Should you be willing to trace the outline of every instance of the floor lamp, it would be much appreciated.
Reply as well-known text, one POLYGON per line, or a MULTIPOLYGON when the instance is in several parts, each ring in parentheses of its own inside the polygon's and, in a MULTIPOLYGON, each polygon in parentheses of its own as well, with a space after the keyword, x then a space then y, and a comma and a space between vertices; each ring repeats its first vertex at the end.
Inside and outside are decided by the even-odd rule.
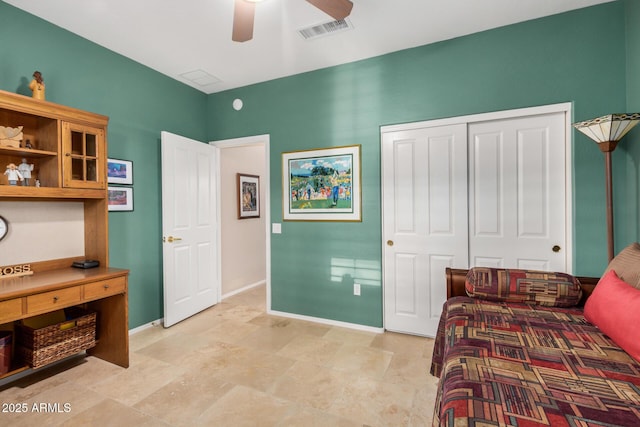
POLYGON ((610 263, 614 256, 613 208, 612 191, 612 168, 611 155, 618 143, 626 133, 630 131, 640 120, 640 113, 626 113, 622 114, 612 114, 581 122, 572 124, 577 130, 588 136, 597 143, 600 150, 604 153, 605 157, 606 212, 608 247, 608 258, 610 263))

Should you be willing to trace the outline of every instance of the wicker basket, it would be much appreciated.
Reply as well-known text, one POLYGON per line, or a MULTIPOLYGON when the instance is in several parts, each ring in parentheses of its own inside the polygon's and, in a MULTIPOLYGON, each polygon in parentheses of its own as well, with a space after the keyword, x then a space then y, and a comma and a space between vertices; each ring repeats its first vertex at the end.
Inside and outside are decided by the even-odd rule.
POLYGON ((59 323, 41 328, 35 329, 20 323, 16 325, 16 345, 17 356, 32 367, 37 368, 59 360, 95 346, 96 326, 96 312, 89 311, 78 307, 71 307, 64 310, 67 320, 59 323))

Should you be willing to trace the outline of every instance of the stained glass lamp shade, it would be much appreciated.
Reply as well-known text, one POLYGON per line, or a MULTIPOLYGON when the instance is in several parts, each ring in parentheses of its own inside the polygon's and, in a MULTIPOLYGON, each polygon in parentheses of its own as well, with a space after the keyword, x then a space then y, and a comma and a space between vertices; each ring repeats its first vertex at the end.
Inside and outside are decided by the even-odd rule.
POLYGON ((621 114, 612 114, 581 122, 575 123, 573 126, 579 131, 588 136, 593 140, 597 142, 602 151, 613 151, 616 145, 626 133, 630 131, 640 120, 640 113, 625 113, 621 114))

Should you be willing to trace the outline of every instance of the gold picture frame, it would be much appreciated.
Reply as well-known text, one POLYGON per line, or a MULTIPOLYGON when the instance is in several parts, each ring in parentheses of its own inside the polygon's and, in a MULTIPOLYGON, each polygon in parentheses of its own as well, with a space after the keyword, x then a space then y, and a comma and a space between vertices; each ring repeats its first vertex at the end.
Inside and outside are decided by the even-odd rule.
POLYGON ((360 144, 351 146, 335 147, 282 153, 283 205, 283 221, 362 221, 361 196, 361 162, 360 158, 361 148, 360 144))

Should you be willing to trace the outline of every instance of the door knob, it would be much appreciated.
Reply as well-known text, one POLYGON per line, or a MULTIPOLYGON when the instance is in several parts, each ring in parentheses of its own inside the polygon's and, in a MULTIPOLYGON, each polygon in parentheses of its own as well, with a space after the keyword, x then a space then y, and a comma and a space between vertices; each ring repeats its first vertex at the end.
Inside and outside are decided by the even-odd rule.
POLYGON ((386 242, 388 246, 393 246, 394 244, 395 243, 391 240, 389 240, 386 242))
POLYGON ((169 235, 166 239, 167 242, 171 243, 175 241, 181 241, 182 239, 182 238, 170 236, 169 235))
POLYGON ((561 249, 561 247, 557 245, 555 245, 552 247, 552 251, 556 253, 560 251, 561 249))

